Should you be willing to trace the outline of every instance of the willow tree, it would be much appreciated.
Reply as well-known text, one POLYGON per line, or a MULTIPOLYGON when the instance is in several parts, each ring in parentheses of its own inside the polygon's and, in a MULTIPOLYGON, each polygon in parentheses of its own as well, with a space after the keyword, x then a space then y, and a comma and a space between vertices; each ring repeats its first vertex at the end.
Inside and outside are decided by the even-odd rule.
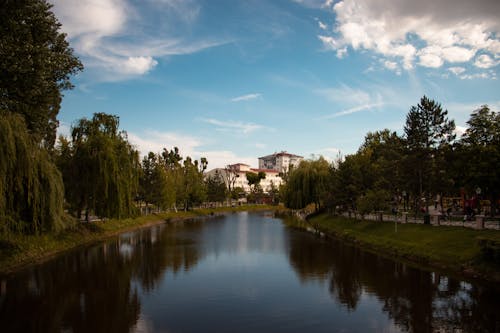
POLYGON ((284 197, 285 205, 290 208, 297 209, 303 208, 309 204, 314 204, 317 211, 322 207, 322 202, 326 195, 330 174, 330 165, 324 158, 320 157, 318 160, 302 161, 297 168, 294 168, 290 175, 284 191, 284 197))
POLYGON ((19 115, 4 112, 0 112, 0 230, 12 230, 30 233, 38 233, 51 230, 58 230, 64 227, 63 211, 64 191, 61 175, 50 159, 46 150, 41 148, 28 132, 23 118, 19 115))
POLYGON ((96 113, 91 120, 84 118, 80 119, 71 129, 71 139, 69 153, 59 155, 59 165, 63 173, 66 190, 66 197, 74 213, 79 217, 82 211, 86 210, 86 219, 91 212, 100 217, 113 217, 120 218, 132 215, 135 211, 134 200, 138 192, 138 182, 140 167, 138 152, 129 143, 126 133, 119 130, 119 117, 102 113, 96 113))

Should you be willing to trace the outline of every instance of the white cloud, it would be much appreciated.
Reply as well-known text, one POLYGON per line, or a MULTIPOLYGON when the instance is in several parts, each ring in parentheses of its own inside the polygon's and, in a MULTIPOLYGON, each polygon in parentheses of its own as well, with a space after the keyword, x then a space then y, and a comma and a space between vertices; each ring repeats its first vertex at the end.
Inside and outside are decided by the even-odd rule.
POLYGON ((383 101, 378 103, 374 103, 359 105, 355 107, 350 108, 324 117, 321 119, 330 119, 339 117, 359 112, 367 110, 369 110, 383 106, 384 105, 383 101))
POLYGON ((148 72, 159 63, 151 57, 139 56, 141 57, 129 57, 124 63, 124 67, 123 69, 125 73, 136 74, 140 75, 148 72))
POLYGON ((68 34, 76 53, 82 60, 86 69, 95 79, 106 81, 114 81, 127 79, 143 75, 151 71, 158 63, 159 58, 175 55, 188 54, 225 43, 217 41, 189 40, 182 38, 175 37, 173 29, 160 28, 159 23, 143 19, 149 11, 161 12, 165 19, 160 22, 172 22, 169 24, 189 24, 197 18, 199 9, 192 1, 168 0, 150 0, 135 6, 127 0, 53 0, 53 9, 62 24, 62 30, 68 34))
POLYGON ((387 60, 385 61, 384 62, 384 66, 389 69, 393 71, 395 71, 399 68, 398 63, 393 61, 387 60))
POLYGON ((467 70, 463 67, 452 67, 448 68, 449 71, 456 75, 458 75, 463 73, 467 70))
POLYGON ((256 165, 256 158, 247 156, 239 156, 233 152, 225 150, 219 151, 203 150, 203 144, 204 140, 193 136, 170 132, 149 131, 141 133, 128 133, 128 139, 140 152, 142 157, 150 152, 161 153, 164 147, 169 150, 178 146, 181 156, 185 157, 189 156, 194 159, 199 159, 202 157, 206 157, 208 161, 208 169, 223 167, 228 164, 241 163, 252 165, 256 165))
POLYGON ((484 54, 477 57, 477 58, 474 64, 476 67, 483 68, 490 68, 495 66, 498 65, 498 61, 493 60, 489 55, 484 54))
POLYGON ((464 133, 465 133, 467 128, 463 126, 456 126, 454 132, 459 139, 464 133))
POLYGON ((250 93, 252 94, 248 94, 236 97, 231 99, 232 102, 235 102, 246 101, 260 98, 263 96, 259 93, 250 93))
POLYGON ((465 74, 460 76, 460 79, 466 80, 477 79, 496 79, 496 77, 495 73, 481 72, 483 73, 465 74))
POLYGON ((253 123, 245 123, 238 121, 223 121, 211 118, 206 119, 200 119, 203 121, 210 124, 217 126, 219 130, 226 131, 235 131, 240 132, 244 134, 249 134, 255 131, 260 130, 265 128, 264 126, 253 123))
POLYGON ((201 140, 192 136, 171 132, 148 131, 140 134, 128 132, 128 138, 130 142, 136 146, 143 156, 150 152, 159 153, 165 148, 170 150, 174 147, 178 147, 183 156, 192 155, 201 144, 201 140))
POLYGON ((319 89, 315 91, 318 94, 335 103, 345 105, 368 104, 372 101, 371 95, 367 92, 363 90, 350 87, 344 84, 343 84, 338 87, 332 88, 319 89))
POLYGON ((440 56, 433 53, 428 53, 423 50, 422 49, 423 52, 419 54, 419 60, 420 58, 419 64, 422 66, 426 67, 437 68, 442 66, 444 62, 442 58, 440 56))
POLYGON ((344 108, 342 110, 320 118, 321 119, 329 119, 351 114, 380 107, 384 104, 382 96, 379 92, 375 93, 369 93, 363 90, 353 88, 344 84, 338 87, 316 90, 315 92, 333 103, 338 107, 344 108))
POLYGON ((318 22, 318 27, 322 30, 328 30, 328 26, 327 24, 323 22, 318 19, 316 19, 316 22, 318 22))
MULTIPOLYGON (((383 56, 387 61, 400 63, 401 67, 408 70, 413 68, 415 64, 426 67, 438 68, 447 63, 469 63, 479 51, 483 54, 476 59, 475 65, 482 68, 490 68, 499 64, 492 59, 500 59, 500 2, 487 0, 470 1, 466 0, 423 0, 419 1, 381 0, 342 0, 325 2, 325 7, 334 12, 336 20, 334 33, 330 34, 324 33, 318 37, 326 49, 334 51, 342 50, 341 55, 346 55, 347 49, 360 50, 369 50, 383 56)), ((386 68, 392 69, 392 65, 386 68)))

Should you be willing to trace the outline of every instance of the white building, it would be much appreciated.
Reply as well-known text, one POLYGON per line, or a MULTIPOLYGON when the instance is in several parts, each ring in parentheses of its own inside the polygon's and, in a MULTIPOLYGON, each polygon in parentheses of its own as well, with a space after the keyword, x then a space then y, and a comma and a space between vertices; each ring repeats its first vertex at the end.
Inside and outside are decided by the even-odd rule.
POLYGON ((269 192, 273 186, 277 188, 282 183, 282 179, 279 175, 279 171, 268 169, 255 169, 246 164, 239 163, 237 164, 230 165, 226 168, 219 168, 213 169, 205 173, 205 177, 209 177, 220 176, 226 184, 226 187, 229 183, 232 189, 239 187, 243 189, 247 193, 249 193, 251 189, 246 177, 246 172, 251 172, 255 173, 264 172, 266 177, 260 181, 260 185, 265 193, 269 192))
POLYGON ((303 159, 303 157, 297 155, 291 154, 285 151, 266 156, 258 158, 259 164, 259 169, 268 170, 274 170, 280 173, 284 173, 290 170, 290 166, 297 167, 303 159))

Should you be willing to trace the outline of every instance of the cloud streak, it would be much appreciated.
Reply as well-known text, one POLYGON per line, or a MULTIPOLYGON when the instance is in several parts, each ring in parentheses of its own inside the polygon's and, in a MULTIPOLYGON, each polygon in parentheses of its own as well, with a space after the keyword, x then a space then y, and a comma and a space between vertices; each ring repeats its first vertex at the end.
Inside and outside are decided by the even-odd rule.
POLYGON ((321 119, 330 119, 348 115, 355 113, 361 112, 362 111, 369 110, 383 106, 385 104, 382 102, 378 103, 373 103, 365 104, 350 108, 333 114, 322 117, 321 119))
POLYGON ((259 93, 250 93, 252 94, 248 94, 236 97, 231 99, 232 102, 236 102, 247 101, 261 98, 263 96, 259 93))
POLYGON ((240 132, 244 134, 249 134, 258 130, 264 129, 265 127, 261 125, 253 123, 246 123, 238 121, 223 121, 211 118, 206 119, 201 119, 202 121, 215 126, 220 130, 225 131, 231 131, 240 132))

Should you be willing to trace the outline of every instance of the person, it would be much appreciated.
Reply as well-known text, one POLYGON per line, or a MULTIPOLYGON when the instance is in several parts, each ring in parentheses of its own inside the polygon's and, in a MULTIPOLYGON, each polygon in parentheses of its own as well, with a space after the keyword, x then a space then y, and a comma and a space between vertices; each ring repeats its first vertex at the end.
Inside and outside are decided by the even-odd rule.
POLYGON ((440 200, 440 196, 441 195, 437 194, 434 202, 434 209, 437 210, 438 204, 440 200))

